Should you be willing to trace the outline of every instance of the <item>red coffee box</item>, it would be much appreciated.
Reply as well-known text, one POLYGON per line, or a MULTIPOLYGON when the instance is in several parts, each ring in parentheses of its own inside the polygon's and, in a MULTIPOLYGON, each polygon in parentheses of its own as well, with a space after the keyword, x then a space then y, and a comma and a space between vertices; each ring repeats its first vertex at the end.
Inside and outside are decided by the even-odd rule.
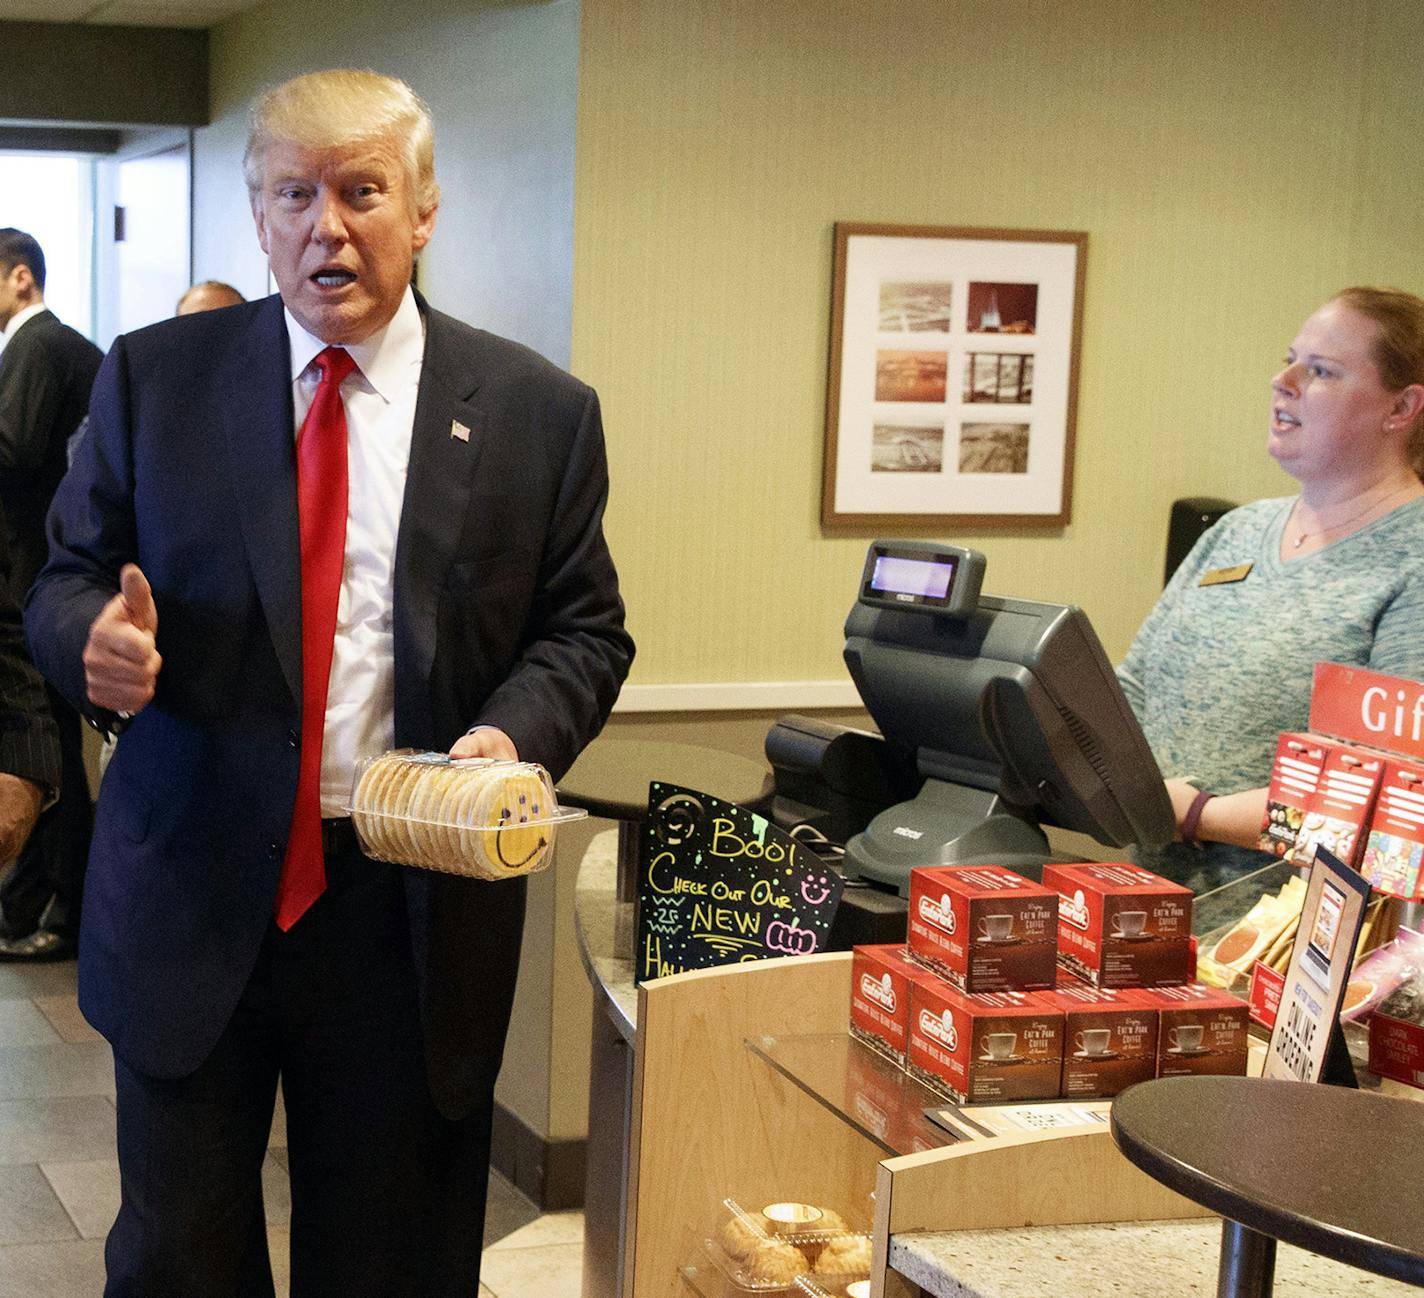
POLYGON ((1370 824, 1360 872, 1377 890, 1409 900, 1419 899, 1424 891, 1421 867, 1424 862, 1424 763, 1387 759, 1384 764, 1380 788, 1370 824))
POLYGON ((1063 1014, 1035 993, 1015 992, 963 993, 941 980, 923 979, 910 984, 911 1018, 906 1070, 931 1086, 946 1091, 959 1103, 988 1103, 1057 1097, 1061 1073, 1063 1041, 1063 1014))
POLYGON ((1042 881, 1058 893, 1058 964, 1093 985, 1107 988, 1174 985, 1189 981, 1195 970, 1191 949, 1192 891, 1127 863, 1084 863, 1068 865, 1045 864, 1042 881))
POLYGON ((1136 996, 1159 1011, 1157 1077, 1192 1074, 1245 1075, 1248 1049, 1248 1007, 1245 1001, 1198 982, 1181 986, 1137 990, 1136 996))
POLYGON ((968 993, 1044 989, 1054 986, 1057 938, 1057 899, 1053 892, 1001 866, 920 867, 911 871, 907 944, 912 955, 968 993))
POLYGON ((1327 756, 1316 793, 1305 816, 1297 840, 1285 859, 1302 867, 1313 863, 1316 847, 1325 847, 1347 865, 1358 868, 1363 852, 1366 826, 1369 822, 1382 777, 1385 758, 1377 752, 1352 746, 1340 746, 1327 756))
POLYGON ((850 1031, 855 1037, 904 1066, 910 1011, 909 985, 912 980, 935 977, 910 958, 902 944, 856 946, 853 950, 850 1031))
POLYGON ((1285 732, 1280 735, 1272 768, 1266 811, 1259 840, 1260 849, 1284 858, 1294 846, 1302 824, 1316 792, 1325 761, 1335 745, 1313 734, 1285 732))
POLYGON ((1132 989, 1100 989, 1065 975, 1053 991, 1036 992, 1031 995, 1064 1014, 1063 1063, 1059 1094, 1071 1098, 1113 1096, 1134 1083, 1152 1079, 1156 1074, 1159 1011, 1132 989))

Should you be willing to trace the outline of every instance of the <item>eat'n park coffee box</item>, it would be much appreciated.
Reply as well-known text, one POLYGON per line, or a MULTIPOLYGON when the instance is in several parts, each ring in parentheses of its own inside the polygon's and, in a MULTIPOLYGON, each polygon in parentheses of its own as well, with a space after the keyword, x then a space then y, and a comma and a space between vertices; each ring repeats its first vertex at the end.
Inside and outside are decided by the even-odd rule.
POLYGON ((1329 741, 1308 733, 1283 732, 1279 737, 1268 789, 1267 805, 1258 844, 1261 849, 1283 859, 1292 850, 1316 793, 1325 762, 1336 746, 1329 741))
POLYGON ((1052 988, 1055 978, 1058 921, 1056 893, 1004 867, 987 865, 923 867, 911 871, 907 944, 914 957, 968 993, 1052 988))
POLYGON ((910 958, 903 944, 855 946, 853 950, 850 1031, 855 1037, 904 1066, 910 1017, 910 982, 935 976, 910 958))
POLYGON ((1148 987, 1182 984, 1193 976, 1194 964, 1191 940, 1192 890, 1127 863, 1082 863, 1044 866, 1043 883, 1058 894, 1058 963, 1069 972, 1094 985, 1107 988, 1148 987))
POLYGON ((949 1093, 958 1103, 989 1103, 1057 1097, 1060 1083, 1063 1045, 1063 1014, 1036 993, 1015 992, 963 993, 941 980, 925 979, 910 984, 911 1016, 906 1070, 929 1085, 949 1093))
POLYGON ((1229 994, 1198 982, 1181 986, 1138 990, 1135 995, 1158 1010, 1158 1018, 1157 1077, 1197 1074, 1245 1075, 1248 1050, 1248 1004, 1229 994))
POLYGON ((1068 1098, 1108 1097, 1156 1075, 1159 1011, 1134 989, 1101 989, 1065 975, 1053 990, 1032 994, 1064 1015, 1063 1060, 1059 1094, 1068 1098))

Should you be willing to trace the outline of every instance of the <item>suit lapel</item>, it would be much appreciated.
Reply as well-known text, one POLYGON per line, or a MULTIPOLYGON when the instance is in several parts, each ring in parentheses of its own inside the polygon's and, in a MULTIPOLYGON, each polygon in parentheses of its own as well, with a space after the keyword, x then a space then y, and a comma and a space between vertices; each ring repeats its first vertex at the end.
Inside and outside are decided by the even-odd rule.
POLYGON ((475 466, 483 446, 480 417, 472 401, 478 386, 449 321, 418 298, 426 323, 426 339, 396 551, 394 617, 396 743, 406 743, 410 736, 429 734, 433 728, 428 687, 434 658, 438 599, 466 514, 475 466))
POLYGON ((240 526, 254 581, 281 668, 297 705, 301 706, 300 547, 296 500, 294 430, 289 349, 280 296, 268 297, 231 350, 220 381, 225 390, 223 436, 240 526))

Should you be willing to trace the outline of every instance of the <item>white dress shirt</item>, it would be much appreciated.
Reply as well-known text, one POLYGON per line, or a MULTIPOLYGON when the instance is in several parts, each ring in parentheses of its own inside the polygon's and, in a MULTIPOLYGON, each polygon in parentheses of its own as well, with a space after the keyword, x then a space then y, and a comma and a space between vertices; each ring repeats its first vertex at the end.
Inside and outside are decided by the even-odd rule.
MULTIPOLYGON (((424 326, 409 288, 389 325, 364 341, 346 347, 358 367, 341 385, 348 432, 348 503, 344 563, 326 708, 321 780, 322 817, 346 816, 356 759, 388 750, 394 743, 394 669, 392 623, 394 560, 424 348, 424 326)), ((299 431, 315 395, 320 374, 311 362, 328 344, 306 332, 287 311, 286 318, 290 343, 295 431, 299 431)))
POLYGON ((48 309, 42 300, 24 308, 17 312, 11 317, 0 336, 5 342, 9 341, 23 324, 36 315, 40 314, 48 309))

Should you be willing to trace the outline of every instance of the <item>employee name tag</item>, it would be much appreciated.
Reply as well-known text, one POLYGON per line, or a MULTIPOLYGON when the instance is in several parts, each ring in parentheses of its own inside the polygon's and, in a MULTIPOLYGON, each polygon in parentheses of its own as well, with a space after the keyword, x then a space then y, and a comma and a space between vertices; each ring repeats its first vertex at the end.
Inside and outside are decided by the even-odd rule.
POLYGON ((1238 565, 1211 570, 1202 575, 1199 581, 1199 586, 1205 587, 1226 584, 1238 583, 1244 580, 1252 569, 1253 565, 1249 562, 1238 565))

